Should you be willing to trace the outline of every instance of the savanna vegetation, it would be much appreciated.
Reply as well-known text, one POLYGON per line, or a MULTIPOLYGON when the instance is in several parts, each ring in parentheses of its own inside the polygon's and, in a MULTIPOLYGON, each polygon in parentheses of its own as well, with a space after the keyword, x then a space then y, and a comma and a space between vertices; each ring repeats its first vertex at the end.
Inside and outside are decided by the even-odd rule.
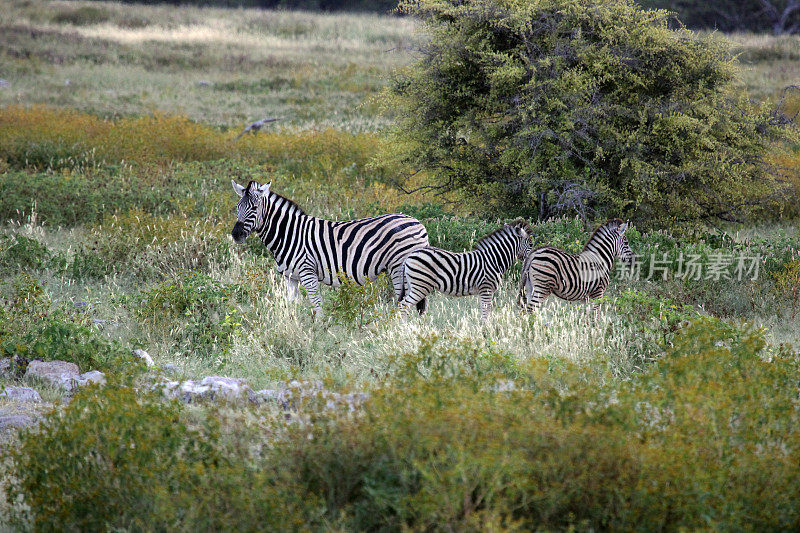
MULTIPOLYGON (((235 218, 230 179, 266 181, 314 215, 346 219, 402 210, 425 223, 433 245, 461 252, 514 213, 477 207, 463 191, 403 193, 396 180, 417 170, 386 157, 394 114, 381 114, 383 90, 397 90, 390 72, 418 61, 416 19, 351 15, 14 0, 0 15, 0 218, 0 356, 14 362, 2 385, 23 383, 21 365, 34 358, 63 360, 107 372, 108 385, 79 390, 71 399, 55 389, 42 392, 52 407, 39 426, 10 437, 3 449, 1 522, 6 529, 142 530, 255 529, 293 530, 770 529, 796 529, 800 521, 798 412, 800 255, 797 191, 800 153, 792 143, 761 144, 760 158, 783 188, 744 224, 634 225, 627 237, 641 259, 633 269, 617 271, 597 320, 587 320, 587 307, 552 300, 536 315, 520 315, 514 302, 518 272, 513 270, 494 302, 499 306, 484 327, 474 300, 433 297, 427 316, 399 323, 385 282, 323 291, 328 319, 315 321, 308 301, 289 302, 273 261, 254 237, 238 248, 228 236, 235 218), (169 402, 149 386, 161 370, 146 370, 130 352, 143 347, 159 365, 176 365, 179 379, 221 375, 245 378, 255 390, 293 380, 321 380, 330 391, 367 391, 370 397, 359 410, 327 410, 310 398, 299 412, 289 414, 276 405, 169 402), (244 124, 269 115, 282 120, 235 141, 244 124)), ((774 108, 798 73, 791 66, 800 41, 793 37, 733 35, 728 94, 774 108)), ((597 220, 568 211, 534 224, 533 243, 579 252, 597 220)), ((403 183, 406 190, 438 184, 434 173, 422 170, 403 183)), ((701 55, 708 40, 685 33, 686 44, 701 55)), ((798 105, 789 92, 782 111, 798 105)))

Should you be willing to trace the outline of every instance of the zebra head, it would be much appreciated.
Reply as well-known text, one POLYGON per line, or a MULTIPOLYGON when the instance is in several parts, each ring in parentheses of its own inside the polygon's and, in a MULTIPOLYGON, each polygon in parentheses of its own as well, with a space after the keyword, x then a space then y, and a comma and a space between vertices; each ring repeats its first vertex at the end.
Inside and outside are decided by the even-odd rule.
POLYGON ((530 236, 524 228, 517 226, 514 229, 515 236, 517 237, 517 244, 516 255, 517 259, 524 260, 532 249, 532 241, 530 236))
POLYGON ((531 229, 530 225, 522 219, 518 219, 508 224, 505 224, 505 229, 511 232, 516 240, 515 253, 516 258, 522 260, 528 255, 532 248, 531 229))
POLYGON ((271 182, 261 185, 254 181, 250 181, 246 187, 241 186, 232 179, 232 186, 237 195, 241 197, 237 204, 237 220, 232 230, 231 235, 233 239, 236 243, 242 243, 253 230, 259 221, 259 217, 264 217, 259 208, 262 197, 269 192, 271 182))
POLYGON ((616 231, 619 237, 619 243, 617 255, 623 262, 629 263, 634 262, 635 256, 629 244, 625 234, 629 226, 629 222, 625 222, 618 225, 616 231))

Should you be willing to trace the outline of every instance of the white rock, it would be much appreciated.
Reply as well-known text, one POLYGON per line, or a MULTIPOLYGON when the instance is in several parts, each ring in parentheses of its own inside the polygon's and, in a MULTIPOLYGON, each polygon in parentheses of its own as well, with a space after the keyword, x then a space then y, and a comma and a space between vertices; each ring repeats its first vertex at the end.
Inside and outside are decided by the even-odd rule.
POLYGON ((39 394, 35 389, 28 387, 2 387, 0 390, 0 398, 24 402, 41 402, 42 400, 39 394))
POLYGON ((164 393, 167 397, 177 398, 187 403, 202 400, 217 400, 222 399, 230 401, 238 400, 244 397, 249 397, 251 391, 245 380, 241 379, 218 376, 209 376, 199 381, 187 380, 182 382, 166 380, 161 386, 164 393))
POLYGON ((258 391, 250 391, 248 396, 250 401, 257 404, 265 403, 270 402, 274 402, 278 401, 280 395, 280 391, 276 390, 268 389, 263 389, 258 391))
POLYGON ((210 376, 203 379, 200 383, 201 386, 208 386, 214 393, 214 398, 221 397, 230 400, 239 399, 245 391, 249 389, 248 385, 244 379, 216 376, 210 376))
POLYGON ((81 376, 78 366, 74 363, 62 361, 43 361, 35 360, 30 362, 26 370, 25 378, 34 377, 67 390, 72 390, 77 386, 81 376))
POLYGON ((79 376, 77 383, 79 386, 83 386, 94 383, 101 384, 105 384, 106 380, 105 375, 101 372, 96 370, 94 371, 87 372, 79 376))
POLYGON ((133 351, 133 354, 142 359, 145 363, 147 367, 151 367, 155 365, 155 364, 151 356, 145 351, 141 349, 137 349, 133 351))
POLYGON ((27 415, 19 414, 5 414, 0 412, 0 431, 6 430, 14 428, 15 429, 27 427, 32 425, 36 422, 33 418, 27 415))

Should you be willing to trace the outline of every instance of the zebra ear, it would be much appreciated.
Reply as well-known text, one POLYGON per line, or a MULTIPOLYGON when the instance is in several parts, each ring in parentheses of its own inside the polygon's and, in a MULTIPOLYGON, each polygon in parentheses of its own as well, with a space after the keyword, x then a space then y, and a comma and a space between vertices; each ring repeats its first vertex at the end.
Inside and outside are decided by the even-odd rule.
POLYGON ((618 233, 622 235, 624 235, 629 226, 629 222, 627 221, 619 225, 618 229, 618 233))
POLYGON ((259 190, 262 195, 267 192, 269 191, 271 185, 271 181, 263 185, 259 188, 259 190))
POLYGON ((245 187, 242 186, 238 184, 232 179, 231 181, 233 188, 236 193, 240 197, 244 195, 245 187))

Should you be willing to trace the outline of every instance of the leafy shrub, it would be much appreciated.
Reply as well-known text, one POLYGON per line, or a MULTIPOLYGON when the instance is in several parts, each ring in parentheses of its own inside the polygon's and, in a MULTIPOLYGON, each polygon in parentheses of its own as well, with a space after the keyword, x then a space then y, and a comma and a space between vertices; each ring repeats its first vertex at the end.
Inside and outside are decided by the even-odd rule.
POLYGON ((791 308, 791 317, 793 321, 796 316, 798 304, 800 301, 800 260, 796 260, 784 265, 784 270, 772 273, 775 280, 775 292, 779 297, 788 301, 791 308))
POLYGON ((312 507, 311 500, 283 500, 270 483, 282 477, 265 464, 254 468, 246 457, 227 454, 222 444, 219 425, 209 418, 200 428, 189 428, 178 404, 140 396, 135 389, 114 382, 102 388, 79 391, 64 411, 51 413, 37 429, 22 434, 19 447, 10 451, 19 480, 7 495, 9 502, 21 497, 30 510, 26 515, 16 517, 16 527, 30 526, 36 530, 139 530, 150 529, 217 530, 231 527, 238 530, 268 529, 285 530, 303 527, 296 508, 300 506, 312 507))
POLYGON ((134 300, 134 313, 146 327, 158 332, 171 334, 176 344, 190 353, 203 357, 214 358, 221 366, 226 359, 241 324, 242 314, 235 305, 235 297, 239 295, 235 286, 224 284, 199 272, 182 272, 174 278, 149 287, 141 292, 134 300))
POLYGON ((75 363, 83 371, 93 370, 114 371, 134 366, 136 362, 129 352, 118 342, 108 340, 81 319, 62 310, 50 308, 43 311, 38 315, 11 316, 23 329, 0 337, 0 357, 16 358, 29 361, 34 359, 49 360, 61 360, 75 363), (22 321, 26 318, 34 321, 26 323, 22 321))
POLYGON ((150 186, 144 176, 132 177, 129 171, 115 172, 111 175, 99 172, 40 173, 32 174, 16 171, 0 174, 0 216, 5 220, 21 220, 35 214, 38 222, 53 227, 59 226, 70 227, 81 224, 91 224, 99 222, 106 216, 116 211, 125 211, 134 208, 156 214, 170 213, 177 210, 173 192, 166 183, 157 188, 150 186), (41 199, 34 203, 31 198, 41 199), (20 182, 25 183, 25 187, 20 187, 20 182), (75 209, 75 205, 80 205, 81 209, 75 209))
POLYGON ((385 313, 378 306, 387 300, 391 301, 392 296, 388 293, 389 281, 385 273, 373 281, 360 285, 347 275, 340 272, 339 279, 341 284, 336 290, 331 292, 325 302, 326 312, 332 319, 336 323, 347 326, 354 326, 360 329, 366 325, 386 318, 385 313))
POLYGON ((523 364, 484 340, 473 342, 431 337, 422 339, 417 351, 396 355, 391 369, 359 413, 311 410, 301 423, 286 424, 282 416, 266 423, 271 440, 265 445, 262 426, 250 431, 240 422, 223 431, 217 413, 195 414, 192 428, 177 404, 142 396, 119 383, 79 392, 65 410, 51 414, 38 430, 23 432, 19 448, 10 451, 17 483, 8 493, 9 502, 21 499, 31 510, 17 522, 39 529, 155 528, 201 529, 236 528, 375 530, 593 529, 636 530, 659 524, 666 529, 791 530, 800 526, 800 474, 796 467, 800 451, 800 418, 796 406, 800 361, 796 353, 766 347, 761 331, 703 318, 678 333, 667 353, 647 370, 619 383, 575 365, 553 365, 539 358, 523 364))
POLYGON ((48 263, 53 255, 45 245, 34 239, 21 235, 14 235, 0 234, 0 270, 4 270, 15 271, 19 269, 23 269, 36 270, 44 268, 48 263))
POLYGON ((111 266, 101 257, 96 253, 83 247, 77 250, 67 268, 67 272, 72 278, 77 280, 90 279, 101 279, 111 271, 111 266))
POLYGON ((764 106, 753 104, 737 88, 736 64, 727 44, 713 35, 701 37, 686 30, 671 30, 666 11, 647 11, 627 0, 552 0, 537 2, 408 0, 400 3, 400 11, 421 18, 425 28, 424 52, 412 66, 399 72, 385 95, 385 107, 400 118, 391 142, 385 144, 384 158, 408 169, 428 171, 430 186, 440 191, 456 191, 480 212, 546 217, 572 209, 585 215, 595 209, 606 215, 632 217, 646 224, 716 218, 739 218, 756 203, 763 206, 780 185, 766 170, 765 155, 774 150, 773 140, 795 138, 795 132, 764 106))
POLYGON ((706 319, 683 331, 661 361, 629 382, 610 384, 578 367, 552 367, 540 360, 505 371, 502 354, 478 355, 469 344, 449 350, 434 340, 423 341, 419 352, 398 356, 399 369, 406 367, 373 393, 362 417, 324 417, 311 426, 290 428, 287 441, 278 443, 275 458, 283 468, 296 474, 302 484, 326 503, 326 516, 344 529, 487 529, 511 524, 520 529, 636 529, 656 523, 668 528, 736 529, 754 524, 761 529, 792 529, 800 519, 795 507, 800 500, 795 463, 800 452, 800 432, 795 424, 796 381, 800 373, 795 353, 781 352, 766 362, 762 333, 706 319), (769 479, 775 480, 775 489, 767 489, 769 479), (510 375, 513 385, 503 385, 510 375))
POLYGON ((613 299, 613 304, 619 314, 625 317, 630 323, 640 324, 642 329, 651 332, 655 331, 658 335, 662 346, 668 346, 678 330, 701 316, 693 307, 685 304, 677 304, 670 299, 657 297, 635 290, 625 290, 613 299))

